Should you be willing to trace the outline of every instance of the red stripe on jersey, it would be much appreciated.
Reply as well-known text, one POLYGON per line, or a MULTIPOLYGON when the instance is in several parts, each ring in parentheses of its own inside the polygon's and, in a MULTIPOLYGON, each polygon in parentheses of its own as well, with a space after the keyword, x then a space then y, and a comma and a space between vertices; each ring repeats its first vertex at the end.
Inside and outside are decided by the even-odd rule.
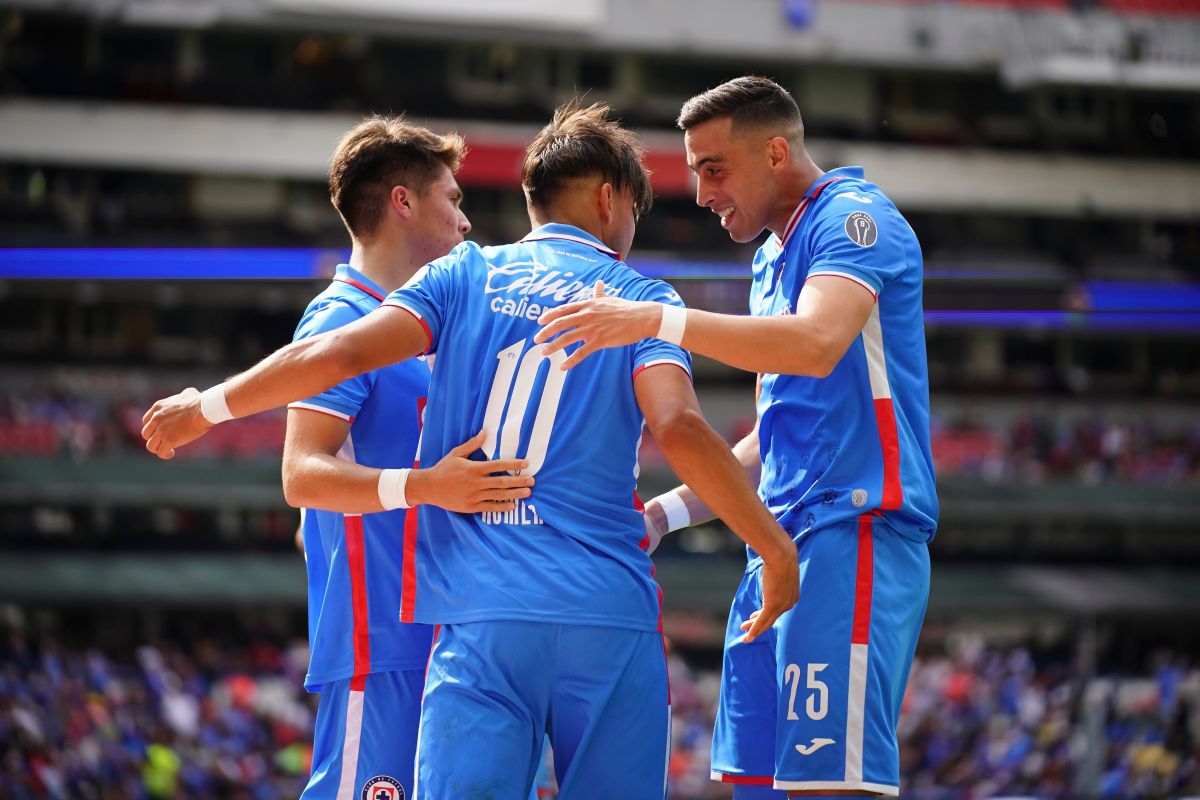
POLYGON ((383 301, 385 296, 360 282, 348 278, 340 277, 333 279, 348 284, 366 293, 377 300, 383 301))
POLYGON ((370 642, 365 564, 364 539, 362 517, 358 515, 344 515, 344 523, 347 558, 350 575, 352 602, 352 641, 354 660, 354 676, 364 676, 370 673, 370 642))
POLYGON ((350 687, 351 691, 365 691, 365 688, 367 675, 356 675, 351 678, 350 687))
POLYGON ((641 372, 650 367, 664 365, 669 365, 677 367, 683 371, 688 377, 690 381, 692 377, 691 374, 686 367, 678 362, 668 359, 665 359, 644 364, 637 367, 631 375, 635 379, 641 372))
POLYGON ((877 424, 881 441, 883 464, 883 484, 880 508, 886 510, 901 508, 903 498, 903 493, 900 478, 900 451, 894 406, 891 398, 882 398, 874 400, 877 424))
POLYGON ((774 782, 773 776, 756 776, 734 775, 718 772, 713 773, 720 776, 720 782, 738 785, 772 786, 774 782))
MULTIPOLYGON (((417 541, 419 529, 418 514, 418 507, 414 506, 406 510, 404 530, 403 555, 403 572, 402 576, 400 620, 406 623, 413 623, 416 595, 416 563, 417 541)), ((418 431, 423 431, 423 416, 427 398, 417 398, 418 431)), ((413 469, 419 469, 420 461, 419 449, 413 464, 413 469)))
POLYGON ((869 644, 869 639, 873 578, 873 559, 872 516, 867 513, 859 517, 857 570, 855 592, 855 603, 852 632, 852 644, 869 644))

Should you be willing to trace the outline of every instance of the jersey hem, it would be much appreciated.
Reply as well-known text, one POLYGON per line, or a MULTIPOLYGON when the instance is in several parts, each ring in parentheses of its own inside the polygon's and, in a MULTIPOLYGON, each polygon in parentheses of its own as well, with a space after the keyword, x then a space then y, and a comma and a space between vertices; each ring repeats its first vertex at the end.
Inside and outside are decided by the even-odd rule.
POLYGON ((521 610, 491 610, 484 612, 454 615, 431 614, 437 618, 437 623, 425 619, 423 614, 416 614, 414 621, 420 624, 436 624, 440 625, 498 621, 510 621, 533 622, 552 624, 570 624, 623 629, 655 633, 659 631, 657 615, 653 620, 643 622, 626 618, 616 618, 604 616, 581 616, 568 614, 554 615, 541 614, 536 616, 521 610))
MULTIPOLYGON (((352 666, 327 673, 309 673, 305 675, 304 686, 307 691, 313 692, 316 688, 328 683, 349 679, 355 677, 355 671, 352 666)), ((373 665, 367 674, 373 674, 417 670, 425 671, 427 663, 427 657, 412 661, 406 660, 392 661, 377 665, 373 665)))

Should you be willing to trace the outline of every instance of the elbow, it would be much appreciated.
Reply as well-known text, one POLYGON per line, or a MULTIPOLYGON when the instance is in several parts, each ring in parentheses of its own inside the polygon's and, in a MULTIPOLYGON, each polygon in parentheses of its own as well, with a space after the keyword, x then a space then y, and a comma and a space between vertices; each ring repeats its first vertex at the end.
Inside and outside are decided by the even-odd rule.
POLYGON ((690 408, 683 408, 672 412, 652 427, 651 431, 660 448, 666 453, 676 452, 703 440, 704 434, 711 429, 698 409, 690 408))
POLYGON ((299 509, 309 507, 311 503, 300 471, 285 461, 282 472, 282 486, 285 502, 291 507, 299 509))
POLYGON ((352 347, 347 340, 335 331, 323 338, 316 354, 318 360, 327 374, 326 379, 332 381, 331 386, 367 371, 366 367, 361 364, 361 353, 360 349, 352 347))

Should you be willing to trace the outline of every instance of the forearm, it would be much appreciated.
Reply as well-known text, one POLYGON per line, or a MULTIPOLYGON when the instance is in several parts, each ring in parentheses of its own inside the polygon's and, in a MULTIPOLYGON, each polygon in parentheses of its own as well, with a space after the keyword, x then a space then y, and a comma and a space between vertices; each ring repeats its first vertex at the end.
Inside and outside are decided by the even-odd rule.
POLYGON ((359 373, 350 359, 346 358, 333 335, 324 334, 295 342, 277 351, 264 359, 255 366, 227 380, 224 384, 226 402, 235 417, 245 417, 311 397, 359 373))
POLYGON ((793 315, 766 317, 728 315, 688 309, 685 331, 681 344, 685 349, 750 372, 826 377, 842 354, 832 352, 836 346, 831 337, 811 318, 793 315))
POLYGON ((283 484, 285 499, 289 505, 299 508, 309 508, 349 514, 362 514, 383 511, 378 492, 379 478, 382 470, 363 466, 339 457, 323 453, 310 453, 285 460, 283 468, 283 484))
MULTIPOLYGON (((759 500, 745 466, 730 450, 724 441, 698 417, 697 422, 673 426, 672 431, 655 436, 667 459, 690 493, 703 503, 702 517, 709 518, 714 514, 722 519, 736 535, 765 557, 787 553, 791 543, 759 500)), ((741 447, 743 457, 749 448, 741 447)))
MULTIPOLYGON (((732 451, 735 458, 742 467, 752 485, 757 486, 761 473, 761 462, 756 425, 754 430, 733 446, 732 451)), ((694 491, 685 484, 675 488, 668 493, 677 496, 686 509, 687 525, 700 525, 713 519, 717 516, 694 491)), ((646 502, 646 512, 652 519, 658 530, 664 534, 676 528, 668 524, 667 515, 663 508, 663 495, 646 502)))

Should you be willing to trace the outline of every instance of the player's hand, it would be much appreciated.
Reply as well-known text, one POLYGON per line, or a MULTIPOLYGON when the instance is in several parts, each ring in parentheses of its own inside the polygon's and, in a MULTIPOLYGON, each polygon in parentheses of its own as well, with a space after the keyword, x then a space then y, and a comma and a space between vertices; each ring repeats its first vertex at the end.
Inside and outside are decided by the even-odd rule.
POLYGON ((174 457, 176 449, 199 439, 213 427, 200 413, 200 393, 197 389, 190 387, 175 395, 156 401, 143 417, 142 437, 146 442, 146 449, 165 461, 174 457))
POLYGON ((745 632, 743 641, 749 643, 764 631, 769 629, 780 616, 794 606, 798 599, 799 591, 798 561, 795 546, 789 538, 790 548, 785 549, 780 555, 769 560, 764 559, 761 578, 763 603, 762 608, 752 613, 748 619, 741 624, 740 629, 745 632))
POLYGON ((573 367, 597 350, 627 345, 655 335, 661 322, 662 304, 645 301, 632 301, 607 295, 602 281, 598 281, 595 286, 593 299, 566 304, 543 313, 538 320, 543 327, 535 336, 535 343, 549 342, 541 351, 548 355, 576 343, 583 343, 560 367, 565 370, 573 367))
POLYGON ((535 478, 516 474, 528 467, 528 462, 521 459, 504 459, 492 461, 474 461, 467 458, 482 446, 487 436, 483 431, 456 447, 431 468, 412 470, 406 485, 406 497, 410 505, 431 504, 447 510, 464 513, 488 511, 502 512, 514 509, 518 500, 530 496, 535 478))

